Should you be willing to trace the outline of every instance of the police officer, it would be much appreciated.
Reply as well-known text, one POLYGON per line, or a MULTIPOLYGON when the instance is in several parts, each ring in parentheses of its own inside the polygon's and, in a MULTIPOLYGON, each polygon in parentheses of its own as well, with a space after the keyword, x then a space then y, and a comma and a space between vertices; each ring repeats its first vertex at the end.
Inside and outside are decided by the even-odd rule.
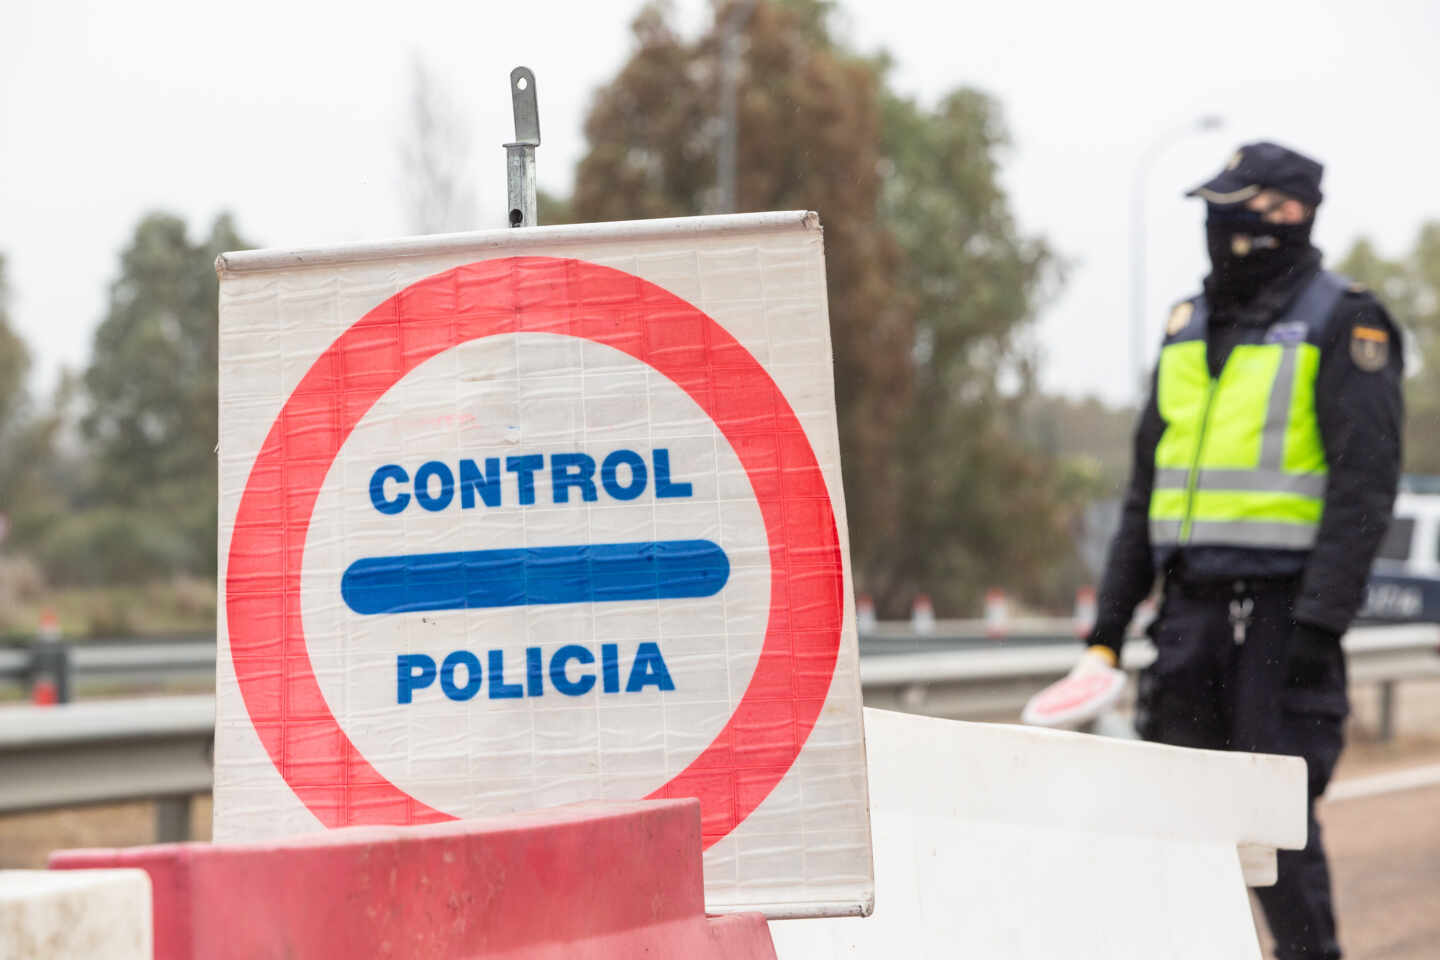
POLYGON ((1398 332, 1381 304, 1361 287, 1324 270, 1310 234, 1321 195, 1322 164, 1273 142, 1240 147, 1218 175, 1189 193, 1207 203, 1206 235, 1212 269, 1199 294, 1177 304, 1170 314, 1150 396, 1134 435, 1134 461, 1120 528, 1111 546, 1086 657, 1115 665, 1132 612, 1161 576, 1164 602, 1150 630, 1158 655, 1139 680, 1136 727, 1146 739, 1184 746, 1291 754, 1306 758, 1309 772, 1309 836, 1305 850, 1280 852, 1278 884, 1257 891, 1282 960, 1339 957, 1328 868, 1314 811, 1340 753, 1348 706, 1345 662, 1339 642, 1361 603, 1368 572, 1391 514, 1400 468, 1402 354, 1398 332))

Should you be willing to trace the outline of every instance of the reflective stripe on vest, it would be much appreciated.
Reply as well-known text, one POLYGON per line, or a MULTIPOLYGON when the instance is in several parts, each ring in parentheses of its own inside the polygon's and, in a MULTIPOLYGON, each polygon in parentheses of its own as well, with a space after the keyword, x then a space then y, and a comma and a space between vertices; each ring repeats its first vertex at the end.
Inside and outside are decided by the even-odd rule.
POLYGON ((1327 467, 1314 407, 1314 385, 1319 366, 1321 334, 1345 287, 1339 278, 1321 272, 1307 286, 1290 310, 1268 329, 1286 326, 1291 334, 1271 343, 1242 343, 1233 347, 1218 377, 1210 377, 1205 336, 1208 311, 1203 298, 1196 298, 1194 319, 1162 347, 1157 378, 1157 403, 1165 428, 1155 450, 1155 473, 1149 513, 1152 546, 1226 546, 1274 549, 1309 549, 1313 544, 1323 508, 1327 467))

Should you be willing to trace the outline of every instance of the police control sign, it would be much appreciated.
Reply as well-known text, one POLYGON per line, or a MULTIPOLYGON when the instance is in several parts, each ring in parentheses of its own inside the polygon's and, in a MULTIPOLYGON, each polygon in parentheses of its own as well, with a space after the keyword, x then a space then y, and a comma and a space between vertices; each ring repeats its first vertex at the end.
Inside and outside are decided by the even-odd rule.
POLYGON ((797 212, 503 231, 324 249, 226 254, 220 258, 220 600, 214 837, 245 841, 351 824, 431 822, 596 800, 697 796, 701 803, 709 909, 761 909, 774 918, 868 912, 872 890, 860 685, 836 427, 821 232, 816 215, 797 212))

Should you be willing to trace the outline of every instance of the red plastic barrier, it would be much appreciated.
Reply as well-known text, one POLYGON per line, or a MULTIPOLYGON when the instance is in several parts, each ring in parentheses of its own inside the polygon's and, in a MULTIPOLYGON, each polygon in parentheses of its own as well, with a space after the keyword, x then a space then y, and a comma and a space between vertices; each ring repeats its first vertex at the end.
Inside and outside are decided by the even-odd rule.
POLYGON ((737 960, 775 960, 768 927, 760 914, 704 916, 699 803, 693 799, 566 807, 500 818, 408 827, 359 827, 329 831, 262 845, 175 844, 127 849, 62 851, 51 855, 51 869, 135 866, 149 871, 154 887, 156 960, 415 958, 457 960, 479 957, 602 960, 642 956, 737 960))

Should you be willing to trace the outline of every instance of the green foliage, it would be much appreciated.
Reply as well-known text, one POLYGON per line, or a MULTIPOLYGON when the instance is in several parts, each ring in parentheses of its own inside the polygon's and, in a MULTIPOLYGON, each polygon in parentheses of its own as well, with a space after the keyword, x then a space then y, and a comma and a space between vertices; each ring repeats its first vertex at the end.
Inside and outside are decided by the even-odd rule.
POLYGON ((1365 237, 1355 241, 1338 270, 1365 284, 1379 296, 1406 334, 1407 354, 1405 451, 1405 470, 1411 473, 1440 475, 1440 365, 1440 222, 1432 221, 1423 225, 1412 249, 1398 260, 1384 260, 1365 237))
MULTIPOLYGON (((187 523, 163 512, 107 506, 60 515, 35 550, 35 557, 55 586, 87 586, 143 583, 184 570, 202 569, 211 558, 199 554, 206 544, 195 539, 195 531, 187 523)), ((210 541, 213 556, 213 531, 210 541)))
POLYGON ((572 210, 579 221, 693 215, 714 210, 726 23, 744 23, 738 99, 737 207, 742 210, 815 209, 824 221, 836 390, 856 588, 873 594, 883 616, 903 614, 916 591, 930 593, 944 614, 973 610, 984 587, 1001 583, 1048 595, 1076 506, 1051 455, 1026 441, 1022 412, 1033 389, 1034 355, 1025 336, 1038 304, 1058 275, 1045 244, 1019 234, 996 174, 1006 137, 998 106, 979 91, 956 90, 931 111, 888 91, 884 57, 861 57, 836 43, 828 26, 832 5, 814 0, 757 3, 746 18, 737 3, 716 4, 716 28, 691 42, 676 34, 665 6, 648 6, 633 24, 638 48, 613 81, 598 92, 585 126, 589 145, 578 171, 572 210))
POLYGON ((8 312, 9 291, 5 257, 0 254, 0 435, 8 432, 20 417, 23 411, 25 396, 25 379, 29 369, 30 359, 28 348, 11 327, 8 312))
POLYGON ((1057 278, 1055 260, 1043 242, 1020 236, 999 181, 999 155, 1009 144, 997 103, 979 91, 958 89, 929 111, 906 99, 887 96, 884 142, 889 170, 882 201, 883 220, 903 251, 897 284, 915 321, 911 354, 912 398, 902 433, 903 480, 902 525, 905 535, 875 571, 900 587, 922 588, 928 582, 969 585, 963 594, 955 585, 933 591, 966 602, 988 583, 1019 587, 1034 597, 1044 594, 1048 572, 1067 559, 1056 547, 1071 510, 1059 472, 1043 446, 1025 443, 1023 417, 1034 388, 1036 355, 1025 334, 1039 301, 1057 278))
POLYGON ((160 573, 213 573, 215 568, 218 329, 218 285, 213 266, 217 254, 246 247, 227 215, 218 216, 206 237, 192 241, 182 220, 168 214, 152 214, 142 219, 121 259, 120 275, 112 285, 107 315, 96 332, 92 360, 82 379, 88 410, 79 425, 88 447, 88 469, 77 499, 83 510, 51 530, 38 551, 48 572, 58 581, 71 583, 140 582, 160 573), (86 557, 87 542, 95 555, 86 557))
POLYGON ((10 325, 8 314, 8 291, 4 258, 0 256, 0 511, 6 515, 11 527, 6 542, 8 548, 23 548, 34 540, 48 522, 64 505, 64 485, 55 450, 55 438, 67 400, 72 391, 68 379, 63 378, 50 413, 37 410, 25 388, 30 364, 29 350, 10 325))
POLYGON ((1075 399, 1049 395, 1031 397, 1026 404, 1024 433, 1032 448, 1048 450, 1065 465, 1065 487, 1074 493, 1072 499, 1089 500, 1121 497, 1130 476, 1133 454, 1133 436, 1138 414, 1131 406, 1111 407, 1096 398, 1075 399))
MULTIPOLYGON (((213 574, 215 568, 218 330, 218 286, 213 266, 218 253, 245 247, 227 215, 216 219, 207 237, 192 242, 182 221, 170 215, 153 214, 142 219, 123 255, 105 318, 96 333, 91 363, 80 379, 64 374, 48 415, 19 417, 24 391, 5 383, 6 419, 0 422, 0 496, 12 507, 12 546, 31 555, 53 585, 137 584, 182 573, 213 574), (85 412, 78 424, 79 450, 57 451, 56 435, 71 418, 70 406, 83 402, 85 412)), ((10 358, 24 346, 7 340, 8 328, 0 322, 0 366, 23 371, 24 364, 10 358)))
POLYGON ((21 561, 10 560, 0 565, 0 586, 5 602, 0 607, 0 647, 8 643, 28 643, 34 636, 43 615, 49 611, 58 615, 61 633, 65 638, 94 637, 116 638, 125 636, 186 633, 201 636, 215 629, 216 595, 213 578, 159 577, 142 584, 125 583, 90 586, 58 586, 47 583, 37 572, 21 570, 18 585, 13 567, 21 561))
POLYGON ((563 197, 557 196, 543 189, 537 189, 537 215, 538 223, 542 225, 562 225, 576 222, 575 215, 569 200, 563 197))

